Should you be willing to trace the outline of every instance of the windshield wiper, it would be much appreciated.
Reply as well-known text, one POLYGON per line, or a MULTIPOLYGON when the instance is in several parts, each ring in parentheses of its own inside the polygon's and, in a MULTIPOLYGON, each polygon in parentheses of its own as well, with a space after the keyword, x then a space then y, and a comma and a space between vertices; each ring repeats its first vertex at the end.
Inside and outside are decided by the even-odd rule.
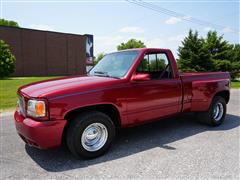
POLYGON ((112 78, 121 79, 119 77, 111 76, 106 72, 100 71, 94 71, 94 75, 98 75, 104 77, 108 77, 112 78))
POLYGON ((94 74, 98 74, 107 75, 109 74, 107 72, 99 71, 94 71, 94 74))

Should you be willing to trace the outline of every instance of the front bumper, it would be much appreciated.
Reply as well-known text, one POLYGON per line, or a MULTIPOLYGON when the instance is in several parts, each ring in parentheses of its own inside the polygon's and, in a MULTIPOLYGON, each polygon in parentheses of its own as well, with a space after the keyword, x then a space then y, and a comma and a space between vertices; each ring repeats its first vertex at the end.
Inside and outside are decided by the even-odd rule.
POLYGON ((60 146, 62 142, 62 136, 64 128, 66 124, 66 120, 48 121, 36 121, 32 119, 28 118, 24 118, 21 114, 20 116, 19 110, 16 110, 15 115, 14 113, 15 123, 16 129, 21 138, 28 144, 35 147, 42 149, 46 149, 53 148, 60 146))

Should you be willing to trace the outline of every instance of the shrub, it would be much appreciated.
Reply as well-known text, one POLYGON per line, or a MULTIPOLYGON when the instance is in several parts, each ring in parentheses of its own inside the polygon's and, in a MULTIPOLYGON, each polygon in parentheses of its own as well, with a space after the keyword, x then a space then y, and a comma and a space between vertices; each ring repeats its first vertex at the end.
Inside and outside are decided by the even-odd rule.
POLYGON ((15 27, 19 27, 18 23, 14 21, 2 19, 0 19, 0 25, 5 26, 15 27))
POLYGON ((1 78, 10 76, 14 71, 15 69, 15 62, 16 60, 14 56, 11 52, 9 48, 9 44, 8 46, 3 40, 0 40, 0 76, 1 78))

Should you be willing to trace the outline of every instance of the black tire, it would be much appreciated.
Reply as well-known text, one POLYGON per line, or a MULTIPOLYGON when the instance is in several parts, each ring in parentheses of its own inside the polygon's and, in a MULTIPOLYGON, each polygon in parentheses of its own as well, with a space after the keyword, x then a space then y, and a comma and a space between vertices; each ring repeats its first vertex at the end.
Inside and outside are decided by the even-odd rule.
POLYGON ((197 115, 198 121, 212 126, 218 126, 222 124, 224 122, 226 113, 226 102, 224 98, 220 96, 215 96, 213 99, 208 111, 207 112, 203 112, 197 113, 197 115), (223 108, 223 111, 222 115, 217 118, 214 118, 214 108, 220 103, 223 108))
POLYGON ((105 153, 110 147, 114 139, 115 135, 115 128, 114 124, 110 118, 105 114, 97 111, 89 111, 78 114, 74 118, 70 119, 70 123, 68 128, 67 130, 66 139, 67 145, 71 153, 78 158, 84 157, 85 158, 94 158, 99 156, 105 153), (95 151, 89 151, 84 148, 82 141, 82 137, 84 130, 90 125, 94 123, 98 123, 102 124, 107 128, 103 128, 107 130, 107 139, 104 145, 99 149, 95 151))

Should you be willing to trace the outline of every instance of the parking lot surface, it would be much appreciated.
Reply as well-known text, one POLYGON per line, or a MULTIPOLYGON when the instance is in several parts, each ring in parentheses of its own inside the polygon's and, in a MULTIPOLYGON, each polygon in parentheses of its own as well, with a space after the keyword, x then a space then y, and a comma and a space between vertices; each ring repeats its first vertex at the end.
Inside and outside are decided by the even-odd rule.
POLYGON ((240 90, 232 90, 231 95, 231 100, 228 106, 226 120, 223 125, 216 127, 211 127, 197 123, 194 116, 185 116, 164 120, 154 123, 124 130, 120 132, 109 152, 99 158, 88 160, 83 159, 77 160, 64 148, 52 150, 40 150, 25 145, 23 141, 19 138, 16 132, 12 115, 2 115, 0 122, 0 144, 1 148, 0 159, 0 179, 71 179, 76 178, 80 179, 121 178, 175 178, 192 178, 212 178, 217 179, 221 178, 234 179, 239 179, 240 167, 239 153, 240 147, 240 90))

